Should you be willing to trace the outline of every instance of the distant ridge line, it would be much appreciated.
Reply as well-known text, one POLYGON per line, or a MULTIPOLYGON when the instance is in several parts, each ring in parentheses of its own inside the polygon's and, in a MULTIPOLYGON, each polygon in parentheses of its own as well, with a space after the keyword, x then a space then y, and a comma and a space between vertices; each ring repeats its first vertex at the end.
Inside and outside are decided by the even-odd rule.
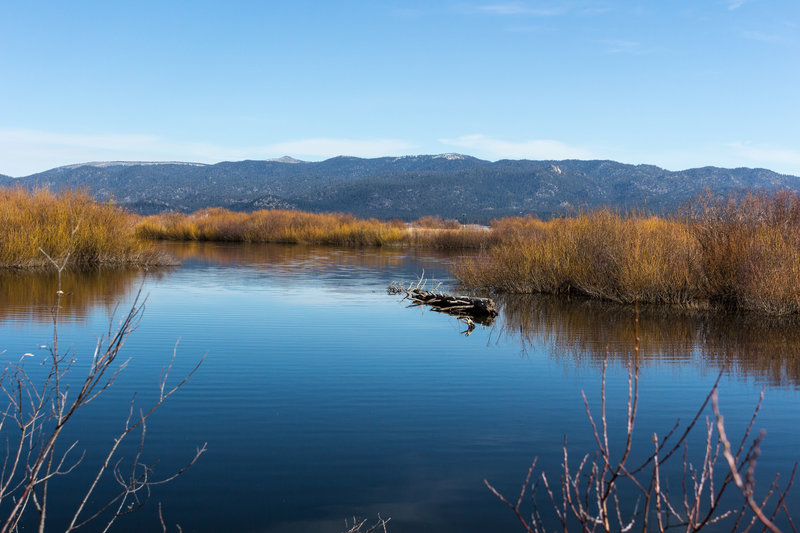
POLYGON ((236 164, 248 162, 258 162, 296 164, 322 164, 337 160, 357 160, 367 162, 381 160, 401 161, 406 160, 435 159, 454 161, 470 161, 487 164, 512 163, 561 163, 568 162, 617 164, 634 168, 648 168, 671 173, 682 173, 694 171, 711 169, 718 170, 741 170, 764 171, 791 178, 798 177, 792 174, 773 171, 762 167, 747 167, 743 166, 728 168, 711 165, 674 170, 670 170, 653 164, 645 163, 623 163, 608 159, 509 159, 505 158, 494 161, 477 158, 473 156, 459 153, 442 153, 438 154, 411 154, 400 156, 364 157, 341 155, 318 161, 310 161, 298 159, 288 155, 276 158, 219 161, 215 163, 204 163, 188 161, 126 161, 120 160, 83 162, 60 166, 25 176, 12 177, 8 175, 0 174, 4 178, 18 179, 36 176, 63 170, 72 170, 84 167, 104 168, 115 167, 149 166, 168 165, 198 167, 211 167, 223 164, 236 164))
POLYGON ((493 162, 451 152, 447 154, 368 158, 338 156, 322 161, 302 161, 286 156, 275 159, 232 161, 210 164, 186 162, 99 161, 65 166, 21 178, 0 177, 0 186, 46 187, 56 191, 71 188, 86 189, 100 201, 113 201, 139 214, 169 211, 190 212, 209 207, 222 207, 238 211, 266 209, 297 209, 318 212, 345 212, 364 217, 412 219, 430 215, 482 223, 501 217, 530 214, 543 218, 573 214, 582 210, 603 207, 625 210, 645 208, 652 213, 674 212, 706 190, 722 195, 752 190, 773 191, 785 189, 800 192, 800 178, 763 169, 704 167, 673 172, 653 165, 635 165, 606 160, 501 160, 493 162))

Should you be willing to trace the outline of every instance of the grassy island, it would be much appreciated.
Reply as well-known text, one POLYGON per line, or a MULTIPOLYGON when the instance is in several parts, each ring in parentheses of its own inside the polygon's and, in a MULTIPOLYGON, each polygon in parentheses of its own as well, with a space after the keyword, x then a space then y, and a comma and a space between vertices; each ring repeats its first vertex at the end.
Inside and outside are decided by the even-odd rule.
POLYGON ((719 199, 708 195, 697 200, 679 217, 669 219, 639 214, 623 216, 608 210, 594 211, 574 217, 542 221, 531 218, 510 218, 494 221, 491 228, 499 242, 478 258, 464 259, 453 271, 459 281, 470 287, 500 293, 561 293, 581 295, 626 303, 648 302, 698 306, 717 305, 733 310, 755 311, 771 315, 800 314, 800 198, 797 194, 781 192, 773 195, 755 194, 719 199))
POLYGON ((313 213, 289 210, 262 210, 249 213, 234 212, 219 208, 209 208, 191 214, 167 213, 145 217, 137 226, 137 235, 146 239, 189 241, 263 242, 298 244, 314 244, 348 246, 416 246, 443 249, 456 249, 485 248, 494 242, 492 232, 480 227, 462 227, 457 221, 446 221, 436 217, 424 217, 411 224, 396 220, 386 222, 375 219, 360 219, 350 214, 334 213, 313 213))

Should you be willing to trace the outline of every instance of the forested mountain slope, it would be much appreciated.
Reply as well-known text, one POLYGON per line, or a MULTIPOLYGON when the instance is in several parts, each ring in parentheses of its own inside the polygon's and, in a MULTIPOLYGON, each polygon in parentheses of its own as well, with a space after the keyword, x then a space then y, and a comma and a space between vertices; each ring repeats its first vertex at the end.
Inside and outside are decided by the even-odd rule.
POLYGON ((546 217, 604 205, 621 208, 645 208, 658 212, 672 210, 709 188, 719 194, 748 189, 776 190, 781 189, 800 190, 800 178, 762 169, 705 167, 674 172, 649 165, 631 165, 610 161, 552 161, 506 160, 492 162, 458 154, 436 155, 373 158, 338 157, 319 162, 304 162, 285 157, 280 160, 225 162, 212 165, 173 162, 164 163, 108 162, 71 165, 20 178, 0 177, 0 185, 19 184, 27 187, 86 188, 101 201, 110 199, 136 212, 187 211, 216 206, 239 210, 270 208, 296 208, 313 211, 343 211, 366 217, 415 219, 426 214, 481 222, 501 216, 530 213, 546 217))

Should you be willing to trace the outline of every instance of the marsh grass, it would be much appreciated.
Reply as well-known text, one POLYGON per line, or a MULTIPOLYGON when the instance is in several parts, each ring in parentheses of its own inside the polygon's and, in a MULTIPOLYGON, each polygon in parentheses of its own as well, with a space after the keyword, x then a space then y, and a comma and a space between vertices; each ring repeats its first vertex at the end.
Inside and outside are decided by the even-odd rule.
POLYGON ((728 309, 753 311, 773 315, 800 314, 800 195, 789 193, 772 194, 751 194, 720 199, 707 194, 692 204, 681 216, 670 219, 638 213, 623 215, 604 209, 546 222, 530 218, 501 219, 492 224, 496 244, 480 257, 463 259, 454 269, 454 274, 461 283, 480 290, 515 293, 567 293, 625 303, 642 302, 675 304, 687 307, 717 305, 728 309))
POLYGON ((773 195, 756 194, 718 199, 708 194, 698 199, 687 214, 688 224, 695 239, 699 258, 699 283, 703 292, 711 299, 731 307, 757 310, 776 315, 800 313, 800 195, 788 192, 780 192, 773 195))
POLYGON ((385 222, 374 219, 360 219, 350 214, 334 213, 312 213, 288 210, 262 210, 249 213, 234 212, 219 208, 210 208, 190 214, 168 213, 146 217, 138 224, 136 232, 139 237, 147 239, 186 241, 266 242, 279 243, 336 245, 341 246, 414 246, 445 249, 474 248, 487 247, 491 240, 491 232, 481 228, 461 228, 459 224, 449 221, 428 217, 410 225, 398 220, 385 222))
POLYGON ((377 246, 401 240, 404 230, 398 223, 382 223, 375 220, 363 220, 347 214, 317 214, 286 210, 262 210, 249 213, 234 212, 219 208, 209 208, 188 215, 175 213, 150 216, 141 221, 137 228, 137 234, 142 238, 187 241, 263 242, 321 244, 348 246, 356 245, 377 246))
POLYGON ((572 218, 556 219, 545 222, 530 218, 520 219, 503 219, 494 223, 492 229, 500 243, 490 249, 487 255, 462 262, 454 271, 461 282, 475 287, 501 292, 532 293, 574 293, 621 302, 648 301, 671 303, 686 303, 695 296, 690 283, 694 248, 688 228, 680 223, 653 217, 637 216, 623 217, 608 210, 599 210, 572 218))
POLYGON ((135 235, 135 217, 111 203, 99 204, 85 191, 64 191, 57 195, 45 189, 30 191, 19 188, 0 189, 0 268, 33 269, 50 267, 50 262, 42 252, 53 258, 59 258, 65 253, 66 243, 74 242, 69 263, 70 268, 79 269, 115 266, 148 266, 165 264, 172 261, 163 254, 155 251, 135 235))
POLYGON ((338 213, 319 214, 285 210, 264 210, 246 214, 218 208, 205 209, 188 215, 172 213, 142 217, 132 215, 110 203, 98 204, 86 192, 66 191, 57 196, 46 190, 11 189, 0 189, 0 268, 43 268, 49 265, 47 256, 58 258, 75 228, 72 268, 166 264, 170 259, 148 246, 146 240, 300 243, 353 247, 376 246, 484 251, 479 256, 460 259, 454 267, 454 275, 463 285, 492 292, 574 294, 624 303, 643 302, 695 307, 717 306, 777 316, 800 314, 800 196, 794 193, 750 194, 720 199, 707 194, 694 202, 679 217, 663 218, 636 212, 623 215, 607 209, 546 221, 529 217, 494 220, 490 228, 462 226, 455 221, 426 216, 411 224, 396 220, 387 222, 338 213))
POLYGON ((413 227, 431 229, 460 229, 462 225, 457 220, 451 219, 445 220, 438 216, 425 216, 421 217, 411 224, 413 227))

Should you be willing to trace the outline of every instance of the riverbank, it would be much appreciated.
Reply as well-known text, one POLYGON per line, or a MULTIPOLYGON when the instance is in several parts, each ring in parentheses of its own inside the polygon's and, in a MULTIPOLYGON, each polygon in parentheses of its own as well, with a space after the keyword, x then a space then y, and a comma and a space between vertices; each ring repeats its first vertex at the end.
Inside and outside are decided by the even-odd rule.
POLYGON ((486 228, 463 226, 455 221, 444 221, 437 217, 424 217, 411 224, 396 220, 386 222, 375 219, 360 219, 350 214, 334 213, 315 213, 287 210, 262 210, 249 213, 234 212, 219 208, 211 208, 189 214, 167 213, 145 217, 138 223, 136 233, 140 238, 157 240, 274 243, 350 246, 414 246, 439 249, 484 249, 495 243, 493 233, 486 228))
POLYGON ((531 218, 502 219, 493 223, 492 228, 500 242, 479 257, 464 259, 454 267, 454 275, 464 286, 495 293, 535 293, 574 294, 624 303, 645 302, 698 306, 719 306, 736 311, 743 310, 778 316, 800 314, 800 198, 797 194, 777 193, 716 199, 709 196, 700 198, 679 218, 668 219, 637 214, 623 216, 608 210, 600 210, 569 218, 542 221, 531 218))
POLYGON ((775 316, 800 315, 800 196, 792 193, 752 194, 722 199, 708 195, 698 199, 678 217, 668 218, 636 213, 623 215, 606 209, 545 221, 524 216, 494 220, 489 228, 463 225, 429 216, 411 223, 358 218, 348 214, 271 210, 242 213, 219 209, 207 209, 190 214, 168 213, 144 217, 132 214, 112 204, 98 204, 85 192, 66 192, 56 196, 49 191, 0 190, 0 268, 33 269, 52 266, 42 250, 52 258, 64 257, 72 244, 69 264, 76 269, 121 266, 152 266, 176 263, 150 245, 152 240, 292 243, 344 246, 405 247, 477 251, 481 253, 455 260, 453 275, 467 288, 494 293, 544 293, 577 295, 623 303, 641 302, 694 307, 720 307, 775 316))
POLYGON ((0 189, 0 268, 30 270, 52 268, 52 263, 47 256, 60 263, 69 255, 68 268, 79 269, 126 267, 147 267, 174 264, 175 260, 157 250, 136 236, 135 227, 137 219, 124 210, 110 203, 104 204, 97 203, 87 192, 67 191, 57 195, 46 190, 27 191, 20 188, 0 189))

